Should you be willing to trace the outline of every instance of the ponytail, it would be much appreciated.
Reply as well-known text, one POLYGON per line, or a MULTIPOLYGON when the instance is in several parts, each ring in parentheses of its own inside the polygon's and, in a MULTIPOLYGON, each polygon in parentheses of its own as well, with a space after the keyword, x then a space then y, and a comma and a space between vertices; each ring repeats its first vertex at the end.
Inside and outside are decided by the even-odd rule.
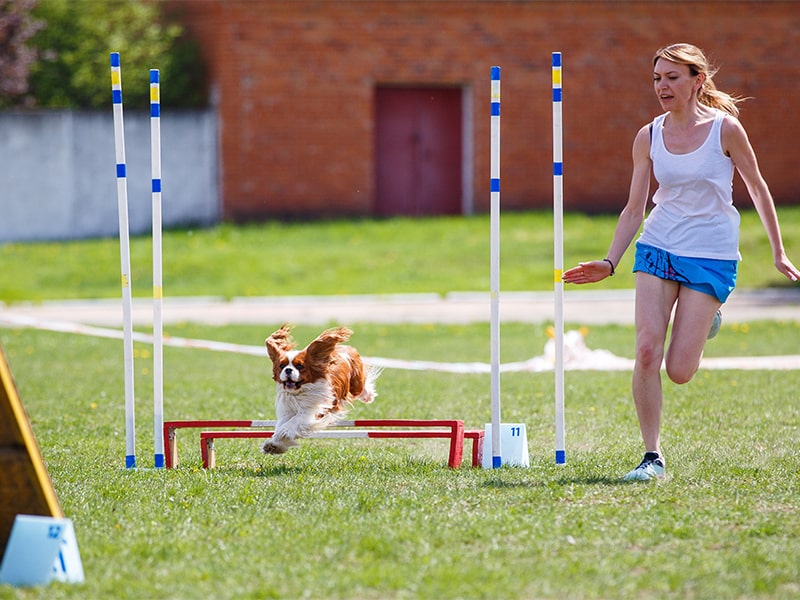
POLYGON ((698 101, 703 104, 723 111, 735 117, 739 116, 739 109, 737 105, 747 99, 745 98, 732 95, 717 89, 710 76, 707 76, 706 79, 698 92, 698 101))

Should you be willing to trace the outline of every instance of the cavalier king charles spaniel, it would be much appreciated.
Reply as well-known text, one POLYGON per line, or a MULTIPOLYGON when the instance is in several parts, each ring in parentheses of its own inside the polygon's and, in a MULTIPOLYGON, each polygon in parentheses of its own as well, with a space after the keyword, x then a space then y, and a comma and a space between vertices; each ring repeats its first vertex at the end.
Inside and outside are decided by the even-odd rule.
POLYGON ((341 343, 348 341, 353 332, 345 327, 332 328, 323 332, 303 350, 294 350, 295 344, 291 336, 291 326, 285 324, 266 339, 265 345, 273 366, 272 375, 277 387, 276 406, 277 422, 272 437, 263 444, 263 452, 267 454, 280 454, 297 445, 296 440, 333 424, 344 416, 354 400, 370 403, 376 398, 375 381, 380 373, 380 369, 368 367, 363 362, 357 350, 341 343))

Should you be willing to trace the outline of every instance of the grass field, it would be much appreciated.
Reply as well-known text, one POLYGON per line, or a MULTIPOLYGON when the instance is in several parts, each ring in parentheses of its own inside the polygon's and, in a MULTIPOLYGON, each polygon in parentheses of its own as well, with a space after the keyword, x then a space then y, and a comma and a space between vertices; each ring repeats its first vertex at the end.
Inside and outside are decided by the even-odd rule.
MULTIPOLYGON (((164 293, 169 296, 258 296, 421 293, 489 290, 489 221, 486 215, 470 217, 336 221, 306 224, 274 222, 240 227, 224 224, 210 229, 165 232, 163 243, 164 293)), ((116 238, 84 241, 0 245, 0 302, 119 297, 119 243, 116 238)), ((553 290, 553 228, 551 212, 505 213, 501 220, 501 289, 505 291, 553 290)), ((780 287, 790 284, 774 269, 767 237, 754 211, 743 211, 740 244, 742 255, 738 284, 740 288, 780 287)), ((564 220, 565 267, 580 261, 604 257, 612 238, 616 217, 567 213, 564 220)), ((146 235, 131 240, 131 288, 134 296, 149 298, 152 290, 151 239, 146 235)), ((779 212, 788 256, 800 257, 800 207, 782 207, 779 212)), ((629 251, 618 267, 618 275, 594 286, 598 289, 632 289, 633 251, 629 251)))
MULTIPOLYGON (((503 421, 526 423, 532 468, 447 469, 445 441, 308 440, 282 457, 264 457, 257 441, 217 441, 218 469, 202 470, 197 435, 181 432, 181 466, 173 470, 125 470, 122 349, 118 341, 31 330, 0 329, 0 336, 65 513, 74 521, 87 581, 81 585, 54 584, 31 590, 0 586, 0 598, 188 599, 193 598, 653 598, 800 598, 800 371, 702 371, 685 387, 665 382, 664 446, 670 479, 652 484, 622 484, 619 478, 639 460, 641 449, 627 372, 567 372, 567 465, 554 465, 553 374, 512 373, 502 376, 503 421)), ((165 262, 165 278, 176 294, 248 295, 472 290, 488 288, 486 222, 476 219, 245 227, 167 234, 174 251, 165 262), (311 284, 263 252, 264 238, 280 235, 316 243, 328 233, 339 253, 345 245, 376 261, 341 274, 354 282, 342 289, 325 273, 311 284)), ((266 358, 165 348, 165 410, 168 418, 273 418, 273 393, 266 358)), ((116 241, 1 246, 0 299, 7 301, 79 297, 115 297, 119 292, 116 241)), ((385 370, 379 381, 379 397, 373 405, 354 407, 352 418, 463 418, 469 428, 481 428, 489 418, 489 376, 385 370)), ((488 362, 488 324, 403 326, 348 323, 356 331, 352 341, 367 355, 410 359, 488 362)), ((508 260, 518 267, 504 270, 504 289, 545 289, 552 242, 543 215, 521 215, 504 220, 508 260)), ((707 347, 706 356, 797 354, 800 323, 765 321, 726 326, 707 347)), ((135 345, 139 466, 153 464, 151 346, 135 345)), ((741 279, 752 287, 782 284, 772 273, 764 236, 745 214, 741 279)), ((548 324, 511 324, 502 325, 502 362, 520 361, 542 353, 548 324)), ((171 335, 256 345, 277 323, 256 327, 184 324, 167 328, 171 335)), ((569 223, 577 246, 568 262, 604 253, 613 223, 574 216, 569 223)), ((591 326, 586 344, 632 357, 632 327, 591 326)), ((134 280, 146 296, 149 242, 135 239, 134 280)), ((800 211, 782 211, 787 246, 798 248, 800 211)), ((300 341, 315 336, 319 328, 300 325, 295 332, 300 341)), ((631 276, 616 276, 607 285, 631 287, 631 276)))
MULTIPOLYGON (((83 585, 54 584, 37 590, 0 589, 1 598, 794 598, 800 596, 800 407, 796 401, 798 372, 703 371, 687 386, 666 385, 664 443, 671 478, 653 485, 620 484, 620 476, 640 458, 638 432, 629 392, 629 373, 571 372, 567 374, 567 466, 555 467, 551 374, 509 374, 502 377, 504 422, 526 422, 532 466, 525 468, 448 470, 444 441, 310 440, 282 457, 261 456, 257 441, 227 440, 217 442, 218 468, 210 472, 201 469, 197 434, 180 436, 181 467, 170 471, 125 470, 121 354, 118 342, 28 330, 1 330, 0 335, 65 512, 75 523, 87 580, 83 585)), ((272 418, 273 394, 265 359, 169 348, 165 350, 167 418, 272 418)), ((468 427, 481 427, 489 417, 489 376, 388 371, 381 376, 377 402, 354 409, 353 418, 463 418, 468 427)), ((400 358, 485 360, 486 326, 381 326, 360 324, 353 341, 368 353, 400 358)), ((742 344, 754 354, 795 352, 800 324, 762 322, 723 330, 707 355, 737 354, 742 344)), ((137 455, 141 468, 152 463, 152 376, 147 364, 150 348, 137 344, 137 455)), ((502 331, 504 361, 541 354, 545 326, 506 325, 502 331)), ((630 356, 631 327, 592 327, 588 344, 630 356)), ((252 328, 189 326, 183 334, 251 344, 252 328)), ((298 327, 298 338, 310 336, 315 329, 298 327)))

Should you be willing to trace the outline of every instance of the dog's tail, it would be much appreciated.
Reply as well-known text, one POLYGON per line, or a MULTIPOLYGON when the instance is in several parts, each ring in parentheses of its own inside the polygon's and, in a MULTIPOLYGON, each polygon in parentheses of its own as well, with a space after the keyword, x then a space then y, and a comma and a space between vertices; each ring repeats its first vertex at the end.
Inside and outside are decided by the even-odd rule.
POLYGON ((383 368, 375 365, 366 364, 366 379, 363 391, 358 398, 361 401, 365 403, 371 403, 377 396, 376 385, 376 381, 382 373, 383 368))

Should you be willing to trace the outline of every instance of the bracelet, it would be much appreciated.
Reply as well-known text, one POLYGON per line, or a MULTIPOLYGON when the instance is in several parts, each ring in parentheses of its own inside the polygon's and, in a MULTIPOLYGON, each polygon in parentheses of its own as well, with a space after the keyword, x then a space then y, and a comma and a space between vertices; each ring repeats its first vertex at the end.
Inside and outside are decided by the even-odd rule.
POLYGON ((613 276, 615 273, 615 267, 612 261, 608 258, 604 258, 603 261, 608 262, 611 268, 610 276, 613 276))

